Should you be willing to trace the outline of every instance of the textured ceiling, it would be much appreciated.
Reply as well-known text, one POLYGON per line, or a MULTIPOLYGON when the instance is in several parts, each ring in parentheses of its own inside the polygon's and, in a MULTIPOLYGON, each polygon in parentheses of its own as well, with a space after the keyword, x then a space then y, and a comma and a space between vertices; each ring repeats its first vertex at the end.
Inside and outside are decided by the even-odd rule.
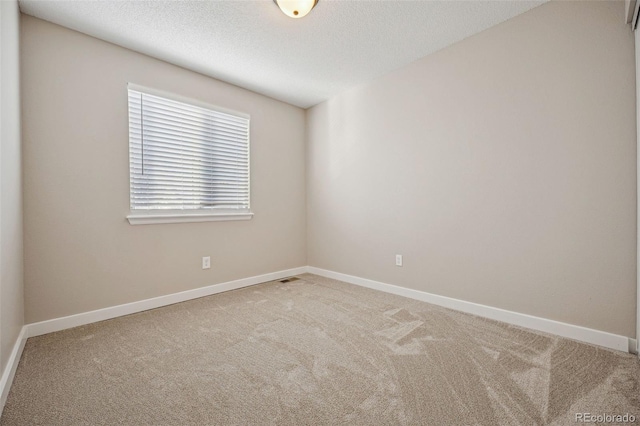
POLYGON ((310 107, 349 88, 366 82, 533 8, 546 1, 405 1, 321 0, 309 15, 301 19, 291 19, 284 15, 271 0, 182 1, 50 1, 20 0, 20 7, 23 12, 201 73, 304 108, 310 107))

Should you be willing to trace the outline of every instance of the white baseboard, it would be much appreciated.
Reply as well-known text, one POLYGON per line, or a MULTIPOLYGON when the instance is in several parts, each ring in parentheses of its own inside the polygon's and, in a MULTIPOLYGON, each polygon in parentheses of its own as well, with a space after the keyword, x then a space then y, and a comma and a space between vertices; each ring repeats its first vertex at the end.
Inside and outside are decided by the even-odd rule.
POLYGON ((543 318, 470 302, 397 286, 332 271, 309 266, 307 272, 361 286, 422 301, 452 309, 511 324, 568 338, 579 341, 597 345, 612 349, 628 352, 633 343, 628 337, 543 318))
MULTIPOLYGON (((305 266, 237 280, 121 305, 25 325, 23 331, 24 339, 36 336, 122 316, 198 298, 307 272, 361 286, 414 299, 523 327, 617 350, 628 352, 633 343, 628 337, 543 318, 420 291, 314 267, 305 266)), ((0 388, 4 382, 0 382, 0 388)))
POLYGON ((11 352, 4 371, 0 380, 0 417, 3 410, 19 363, 26 341, 26 327, 23 326, 11 352))
POLYGON ((114 318, 198 298, 279 279, 306 272, 306 266, 232 281, 195 289, 125 304, 68 316, 26 325, 26 337, 33 337, 53 332, 114 318))

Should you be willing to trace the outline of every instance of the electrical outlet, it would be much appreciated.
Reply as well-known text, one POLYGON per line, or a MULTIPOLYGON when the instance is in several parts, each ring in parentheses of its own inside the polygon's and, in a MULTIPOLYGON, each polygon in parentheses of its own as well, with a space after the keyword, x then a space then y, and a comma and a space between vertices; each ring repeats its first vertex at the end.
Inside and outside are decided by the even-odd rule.
POLYGON ((395 265, 400 267, 403 266, 403 259, 402 255, 396 255, 395 260, 395 265))
POLYGON ((207 257, 202 257, 202 269, 210 269, 211 265, 211 260, 210 256, 205 256, 207 257))

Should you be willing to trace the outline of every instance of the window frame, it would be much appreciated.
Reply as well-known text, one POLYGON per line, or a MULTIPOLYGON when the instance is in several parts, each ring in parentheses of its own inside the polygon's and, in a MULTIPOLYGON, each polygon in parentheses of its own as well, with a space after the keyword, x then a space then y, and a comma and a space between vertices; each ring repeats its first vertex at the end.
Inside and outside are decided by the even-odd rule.
POLYGON ((249 114, 221 107, 191 98, 131 83, 128 83, 126 88, 127 110, 127 133, 128 141, 129 175, 128 179, 129 185, 129 214, 125 216, 130 225, 138 225, 172 223, 187 223, 196 222, 250 220, 253 216, 251 209, 251 126, 249 114), (222 208, 206 209, 202 208, 196 209, 133 209, 131 203, 131 142, 129 122, 129 102, 128 94, 130 89, 135 91, 202 108, 243 118, 249 119, 249 130, 247 140, 247 154, 248 168, 247 172, 248 184, 248 205, 246 209, 226 209, 222 208))

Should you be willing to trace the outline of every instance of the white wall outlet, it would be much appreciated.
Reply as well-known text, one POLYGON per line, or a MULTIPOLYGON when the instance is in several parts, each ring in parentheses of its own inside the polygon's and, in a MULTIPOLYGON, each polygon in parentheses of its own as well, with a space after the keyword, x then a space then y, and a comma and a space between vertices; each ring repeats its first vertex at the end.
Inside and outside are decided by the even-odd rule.
POLYGON ((396 255, 395 258, 395 265, 400 267, 403 266, 403 259, 402 255, 396 255))
POLYGON ((210 269, 211 267, 211 260, 210 256, 205 256, 207 257, 202 257, 202 269, 210 269))

